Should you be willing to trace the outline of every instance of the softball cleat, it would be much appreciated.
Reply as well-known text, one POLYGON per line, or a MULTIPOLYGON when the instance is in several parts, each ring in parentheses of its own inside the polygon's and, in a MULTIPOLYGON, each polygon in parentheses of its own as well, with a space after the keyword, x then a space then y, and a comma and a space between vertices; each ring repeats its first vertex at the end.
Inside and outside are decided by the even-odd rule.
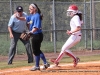
POLYGON ((54 61, 57 59, 52 59, 50 60, 53 64, 54 62, 56 67, 57 67, 59 63, 59 62, 54 61))
POLYGON ((35 67, 37 66, 33 67, 29 70, 31 71, 35 71, 40 70, 40 67, 35 67))
POLYGON ((74 61, 74 65, 73 65, 75 68, 80 60, 77 56, 76 59, 74 59, 73 63, 74 61))
POLYGON ((51 64, 48 63, 44 64, 43 69, 44 70, 45 70, 49 67, 51 66, 49 65, 51 64))

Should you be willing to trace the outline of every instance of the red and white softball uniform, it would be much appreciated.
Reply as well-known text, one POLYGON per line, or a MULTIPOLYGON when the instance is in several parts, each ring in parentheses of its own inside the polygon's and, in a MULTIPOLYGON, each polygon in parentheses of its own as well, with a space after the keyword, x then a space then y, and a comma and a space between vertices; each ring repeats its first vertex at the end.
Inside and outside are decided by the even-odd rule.
MULTIPOLYGON (((55 61, 55 62, 59 62, 63 56, 65 54, 69 55, 69 56, 74 58, 75 60, 76 58, 76 57, 69 49, 74 46, 79 42, 80 42, 82 33, 81 34, 81 30, 80 30, 76 32, 71 34, 71 35, 65 43, 62 48, 60 53, 58 57, 55 61)), ((82 20, 81 22, 78 15, 74 15, 76 16, 73 16, 70 22, 71 31, 74 31, 79 25, 81 28, 82 22, 82 20)))
POLYGON ((79 42, 80 42, 82 33, 81 32, 81 26, 83 23, 84 22, 80 20, 82 20, 82 12, 81 14, 78 10, 78 7, 77 6, 73 4, 74 5, 70 5, 67 11, 67 16, 68 16, 72 17, 70 21, 70 26, 71 30, 69 31, 68 29, 67 34, 70 35, 71 35, 62 47, 61 51, 58 57, 57 58, 57 59, 52 60, 54 59, 50 60, 56 64, 57 67, 59 63, 59 62, 63 56, 65 54, 66 54, 72 58, 74 59, 74 68, 76 66, 79 60, 79 58, 74 55, 69 49, 74 46, 79 42))

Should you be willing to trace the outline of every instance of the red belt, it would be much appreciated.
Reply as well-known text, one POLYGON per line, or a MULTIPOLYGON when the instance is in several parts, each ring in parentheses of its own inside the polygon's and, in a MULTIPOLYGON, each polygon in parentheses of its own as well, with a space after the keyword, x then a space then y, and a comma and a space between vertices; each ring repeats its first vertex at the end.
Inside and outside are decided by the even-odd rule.
MULTIPOLYGON (((71 34, 74 35, 76 34, 71 34)), ((77 35, 80 36, 82 35, 77 35)))
POLYGON ((82 35, 77 35, 80 36, 82 35))

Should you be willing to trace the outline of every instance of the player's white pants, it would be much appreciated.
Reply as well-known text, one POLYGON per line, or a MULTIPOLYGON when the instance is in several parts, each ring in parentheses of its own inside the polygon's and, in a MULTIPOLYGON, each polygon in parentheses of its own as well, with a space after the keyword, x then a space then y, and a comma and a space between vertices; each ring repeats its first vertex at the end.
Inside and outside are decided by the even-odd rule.
POLYGON ((68 39, 63 46, 59 55, 55 61, 55 62, 59 62, 62 58, 64 54, 70 55, 69 56, 74 58, 75 60, 76 58, 76 57, 69 49, 74 46, 79 42, 80 42, 81 38, 81 34, 73 34, 75 35, 72 34, 68 39))

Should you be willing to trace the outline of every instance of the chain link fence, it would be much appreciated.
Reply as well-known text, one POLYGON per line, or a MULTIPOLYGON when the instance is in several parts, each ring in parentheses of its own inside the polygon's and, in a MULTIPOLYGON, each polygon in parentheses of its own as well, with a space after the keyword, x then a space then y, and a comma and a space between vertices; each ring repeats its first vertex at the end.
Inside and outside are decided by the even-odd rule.
MULTIPOLYGON (((46 2, 38 1, 34 1, 38 6, 40 8, 43 15, 43 19, 42 26, 44 36, 44 40, 42 44, 41 49, 45 52, 57 52, 61 50, 61 48, 65 42, 68 38, 69 37, 66 33, 66 30, 70 30, 69 21, 70 23, 70 18, 66 16, 66 11, 69 5, 71 4, 75 4, 79 6, 79 10, 83 12, 83 19, 84 23, 82 27, 82 39, 80 43, 71 49, 74 50, 84 50, 88 49, 92 50, 96 49, 100 49, 100 45, 99 47, 100 41, 99 42, 100 34, 100 28, 99 30, 100 24, 100 11, 100 1, 95 1, 93 5, 91 2, 74 2, 76 3, 68 2, 62 2, 54 1, 56 2, 50 1, 44 1, 46 2)), ((2 1, 0 0, 0 29, 0 36, 1 40, 0 47, 0 53, 3 54, 7 54, 9 50, 10 42, 9 34, 8 31, 7 27, 10 17, 14 12, 14 11, 18 5, 20 5, 24 8, 24 12, 28 13, 29 14, 28 8, 32 1, 2 1)), ((17 47, 18 53, 20 54, 25 52, 24 47, 20 42, 19 40, 17 47)))

